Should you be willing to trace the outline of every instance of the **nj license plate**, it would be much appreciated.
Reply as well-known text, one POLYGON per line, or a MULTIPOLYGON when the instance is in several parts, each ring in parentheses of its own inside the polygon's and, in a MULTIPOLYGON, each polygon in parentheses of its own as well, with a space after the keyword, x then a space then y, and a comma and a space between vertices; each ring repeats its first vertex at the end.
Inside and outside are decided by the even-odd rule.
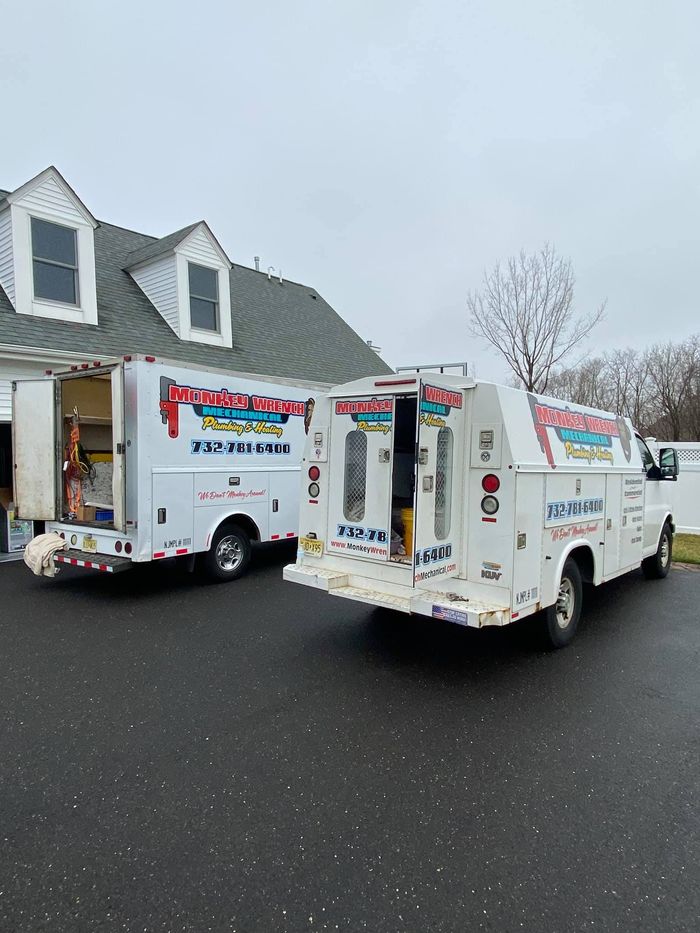
POLYGON ((86 534, 83 538, 83 550, 87 552, 96 552, 97 548, 97 542, 95 538, 86 534))
POLYGON ((299 537, 299 545, 304 552, 314 556, 322 556, 323 552, 323 542, 319 540, 305 537, 299 537))

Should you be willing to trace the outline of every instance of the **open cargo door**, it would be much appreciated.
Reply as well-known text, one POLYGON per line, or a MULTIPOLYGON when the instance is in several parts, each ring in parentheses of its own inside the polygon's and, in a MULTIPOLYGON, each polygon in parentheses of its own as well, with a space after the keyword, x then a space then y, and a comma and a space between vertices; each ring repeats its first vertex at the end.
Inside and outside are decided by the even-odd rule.
POLYGON ((113 456, 113 467, 112 484, 114 519, 114 528, 119 531, 125 532, 125 458, 126 446, 124 416, 124 383, 123 364, 119 363, 111 370, 111 396, 112 418, 113 456))
POLYGON ((332 397, 331 446, 331 475, 339 479, 331 488, 329 507, 329 523, 326 548, 330 552, 367 560, 388 561, 390 552, 390 531, 392 456, 392 431, 394 415, 394 396, 374 397, 332 397))
POLYGON ((460 562, 458 551, 461 540, 463 475, 460 466, 464 464, 465 410, 465 390, 440 379, 439 375, 426 375, 421 381, 419 392, 415 505, 414 515, 413 580, 415 586, 429 581, 446 579, 457 575, 460 562))
POLYGON ((54 520, 57 516, 57 493, 56 384, 53 379, 24 380, 13 383, 13 403, 12 422, 15 504, 18 517, 28 520, 54 520))

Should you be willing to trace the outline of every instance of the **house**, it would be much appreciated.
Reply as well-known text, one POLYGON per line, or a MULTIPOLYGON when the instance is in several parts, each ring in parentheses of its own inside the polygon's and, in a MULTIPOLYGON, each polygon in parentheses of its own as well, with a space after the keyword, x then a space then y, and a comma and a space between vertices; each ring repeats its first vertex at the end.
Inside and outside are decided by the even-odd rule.
POLYGON ((77 362, 138 352, 223 369, 335 383, 392 371, 312 287, 282 279, 232 262, 205 221, 194 223, 159 239, 97 220, 60 173, 51 166, 12 192, 0 190, 0 486, 11 486, 11 381, 40 376, 47 369, 61 369, 77 362))

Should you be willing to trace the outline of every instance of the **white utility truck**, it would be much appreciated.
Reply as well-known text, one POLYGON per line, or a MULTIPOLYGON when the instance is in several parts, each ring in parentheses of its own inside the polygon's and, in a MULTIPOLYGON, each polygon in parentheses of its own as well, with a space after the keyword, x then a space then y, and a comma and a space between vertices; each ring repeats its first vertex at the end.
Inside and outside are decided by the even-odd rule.
POLYGON ((679 467, 672 447, 659 451, 659 466, 627 418, 461 376, 422 374, 362 379, 339 386, 317 400, 303 460, 299 550, 296 564, 285 567, 283 578, 357 601, 476 627, 507 624, 543 610, 547 636, 554 647, 567 645, 576 631, 582 603, 582 581, 597 585, 641 566, 647 576, 664 577, 669 570, 674 526, 664 480, 675 480, 679 467))
POLYGON ((230 580, 242 575, 250 559, 250 542, 296 538, 299 506, 299 469, 315 396, 329 386, 254 375, 217 371, 144 356, 126 356, 118 360, 89 362, 38 380, 17 381, 13 386, 13 442, 16 509, 23 518, 46 521, 46 530, 59 533, 68 547, 55 555, 55 561, 110 572, 126 569, 136 562, 200 555, 205 568, 215 579, 230 580))

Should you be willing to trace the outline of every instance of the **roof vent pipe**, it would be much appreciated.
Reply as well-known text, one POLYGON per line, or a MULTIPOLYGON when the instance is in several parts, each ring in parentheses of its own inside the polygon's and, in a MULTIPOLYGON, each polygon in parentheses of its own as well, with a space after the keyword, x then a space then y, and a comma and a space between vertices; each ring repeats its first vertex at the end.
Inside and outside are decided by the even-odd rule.
POLYGON ((260 257, 258 256, 254 256, 255 271, 260 271, 260 257))
POLYGON ((279 273, 279 283, 282 284, 283 284, 282 271, 280 268, 279 273))
POLYGON ((268 266, 267 273, 268 280, 271 280, 271 273, 275 271, 274 267, 272 266, 268 266))

